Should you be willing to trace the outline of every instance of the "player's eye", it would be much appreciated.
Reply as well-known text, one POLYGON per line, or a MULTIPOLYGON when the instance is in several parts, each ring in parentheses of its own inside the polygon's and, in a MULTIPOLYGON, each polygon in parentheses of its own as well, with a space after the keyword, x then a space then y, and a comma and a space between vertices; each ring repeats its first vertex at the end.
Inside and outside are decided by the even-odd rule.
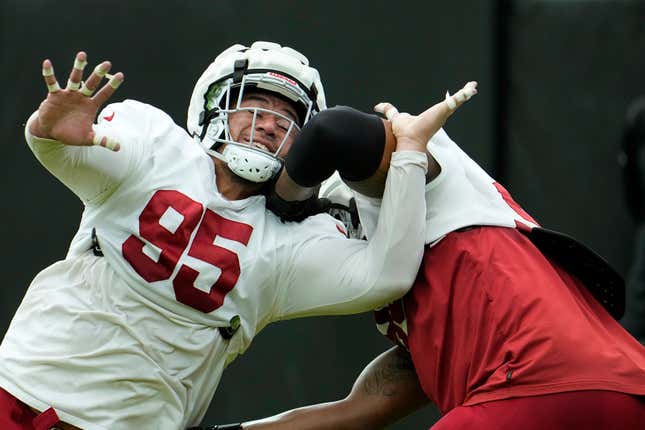
POLYGON ((277 125, 279 129, 285 132, 288 131, 289 128, 291 124, 291 121, 288 120, 283 118, 278 118, 276 122, 277 125))

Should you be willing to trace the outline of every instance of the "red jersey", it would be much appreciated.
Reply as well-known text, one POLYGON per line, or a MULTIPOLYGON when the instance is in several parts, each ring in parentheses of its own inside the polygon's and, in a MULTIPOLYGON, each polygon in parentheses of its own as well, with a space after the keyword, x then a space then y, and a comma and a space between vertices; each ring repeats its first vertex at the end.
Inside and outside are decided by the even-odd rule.
POLYGON ((388 335, 409 350, 424 391, 444 413, 459 405, 469 405, 507 398, 581 390, 610 390, 634 394, 645 394, 645 349, 617 323, 581 282, 543 255, 522 231, 504 227, 477 227, 449 233, 433 247, 426 247, 423 263, 413 288, 403 299, 377 312, 377 322, 384 323, 384 318, 394 323, 386 324, 388 335))

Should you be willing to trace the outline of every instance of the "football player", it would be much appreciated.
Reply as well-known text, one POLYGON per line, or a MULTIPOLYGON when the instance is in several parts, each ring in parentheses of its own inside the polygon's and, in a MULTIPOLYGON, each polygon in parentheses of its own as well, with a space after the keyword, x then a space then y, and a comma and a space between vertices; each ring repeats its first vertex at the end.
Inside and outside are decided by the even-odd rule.
MULTIPOLYGON (((125 79, 123 73, 109 74, 110 62, 101 62, 83 82, 87 54, 78 52, 64 90, 58 83, 51 60, 44 60, 42 70, 49 94, 25 125, 26 142, 42 165, 81 199, 85 210, 66 257, 35 276, 0 346, 0 428, 7 429, 83 428, 88 430, 145 429, 181 429, 201 422, 226 365, 246 350, 254 336, 271 321, 314 315, 345 314, 367 311, 403 295, 413 282, 422 256, 425 231, 425 202, 423 196, 427 164, 424 144, 463 100, 439 103, 439 108, 417 116, 403 115, 393 122, 398 140, 392 158, 379 223, 369 242, 347 238, 342 224, 326 213, 312 216, 300 223, 284 221, 265 207, 265 193, 282 167, 283 159, 292 145, 312 145, 305 139, 299 144, 300 130, 318 127, 317 117, 324 118, 325 94, 317 71, 299 51, 270 42, 254 42, 250 47, 234 45, 216 57, 198 80, 189 103, 187 133, 158 108, 132 100, 111 104, 95 115, 125 79)), ((392 105, 382 104, 376 108, 392 116, 392 105)), ((313 186, 295 174, 290 179, 301 185, 313 186)), ((328 161, 343 158, 338 154, 330 154, 328 161)), ((305 177, 307 181, 319 182, 322 178, 305 177)))
MULTIPOLYGON (((270 418, 213 429, 240 430, 287 430, 380 429, 432 401, 444 415, 431 429, 436 430, 471 429, 489 430, 641 429, 645 420, 645 348, 616 322, 625 310, 624 281, 603 259, 571 237, 543 228, 513 200, 508 192, 461 150, 441 129, 428 141, 429 179, 425 193, 427 204, 425 250, 422 265, 412 289, 402 298, 376 311, 377 328, 397 345, 366 366, 345 400, 299 408, 270 418)), ((337 177, 324 184, 321 195, 354 198, 363 229, 356 229, 371 238, 380 219, 378 210, 382 203, 375 187, 365 188, 372 198, 350 190, 337 177)))

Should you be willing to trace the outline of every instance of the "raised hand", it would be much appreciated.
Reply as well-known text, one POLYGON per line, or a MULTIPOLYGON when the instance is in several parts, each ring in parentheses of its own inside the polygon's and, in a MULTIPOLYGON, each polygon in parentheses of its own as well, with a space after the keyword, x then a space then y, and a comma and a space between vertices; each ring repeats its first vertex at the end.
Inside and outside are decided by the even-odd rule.
POLYGON ((68 145, 81 146, 99 145, 117 152, 120 148, 119 143, 109 137, 96 135, 92 128, 95 118, 100 107, 109 99, 124 80, 123 73, 108 75, 111 65, 110 61, 104 61, 97 66, 84 83, 82 83, 83 71, 87 63, 86 53, 81 51, 76 54, 74 64, 65 89, 61 89, 54 73, 52 62, 48 59, 44 60, 42 66, 42 73, 49 92, 46 99, 42 102, 39 108, 37 119, 30 123, 30 133, 37 137, 54 139, 68 145), (108 81, 93 95, 103 77, 109 77, 108 81))
POLYGON ((460 106, 477 93, 477 82, 468 82, 463 88, 453 95, 446 93, 445 100, 434 105, 420 114, 415 116, 407 113, 399 113, 398 109, 390 103, 385 102, 377 104, 374 108, 375 111, 383 114, 392 124, 392 131, 397 140, 396 147, 396 151, 405 150, 414 150, 422 152, 426 152, 426 145, 429 139, 443 126, 450 115, 460 106))

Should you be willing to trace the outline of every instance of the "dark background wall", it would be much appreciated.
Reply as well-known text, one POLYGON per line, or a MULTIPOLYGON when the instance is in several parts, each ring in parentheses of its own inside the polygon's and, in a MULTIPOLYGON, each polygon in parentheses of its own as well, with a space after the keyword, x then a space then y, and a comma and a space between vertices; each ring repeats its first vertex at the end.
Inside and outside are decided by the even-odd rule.
POLYGON ((506 85, 508 94, 506 179, 515 195, 543 224, 569 233, 581 239, 601 253, 623 273, 627 270, 631 257, 631 241, 634 226, 626 211, 617 154, 626 107, 636 96, 645 94, 645 86, 641 83, 645 70, 645 1, 546 1, 530 0, 515 2, 509 23, 511 38, 508 45, 509 70, 506 85))
MULTIPOLYGON (((196 2, 174 0, 107 3, 85 0, 0 0, 0 128, 3 164, 0 174, 3 192, 0 259, 6 279, 0 294, 0 329, 3 333, 29 282, 40 269, 63 256, 83 210, 78 200, 40 166, 23 143, 23 123, 46 94, 39 69, 42 58, 53 59, 61 83, 77 49, 88 51, 91 66, 102 59, 111 59, 115 71, 125 71, 126 81, 113 99, 133 98, 159 106, 183 125, 191 89, 200 73, 219 51, 234 43, 270 39, 303 51, 322 73, 329 105, 344 104, 368 110, 378 101, 390 100, 406 111, 416 112, 472 78, 480 82, 480 95, 451 119, 446 129, 461 146, 492 173, 501 177, 520 202, 544 224, 572 233, 604 254, 623 274, 630 264, 633 228, 624 207, 615 154, 624 110, 630 98, 644 92, 642 83, 645 40, 645 14, 643 1, 498 1, 464 0, 449 2, 407 1, 390 2, 213 0, 196 2)), ((259 417, 309 403, 332 400, 345 395, 365 363, 390 345, 376 333, 371 315, 332 318, 316 318, 275 324, 259 335, 251 349, 227 369, 205 421, 224 422, 259 417)), ((432 406, 391 427, 395 429, 426 428, 439 416, 432 406)))

